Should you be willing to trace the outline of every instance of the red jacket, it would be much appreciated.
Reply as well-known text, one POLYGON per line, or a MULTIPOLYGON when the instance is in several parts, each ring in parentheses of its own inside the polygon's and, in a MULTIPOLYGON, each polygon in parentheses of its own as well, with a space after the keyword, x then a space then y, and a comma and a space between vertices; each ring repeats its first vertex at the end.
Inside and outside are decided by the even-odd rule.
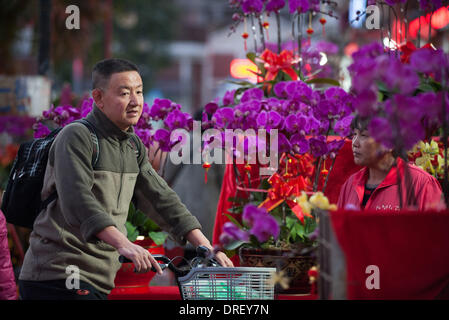
POLYGON ((13 271, 11 261, 7 235, 6 220, 2 212, 0 210, 0 300, 13 300, 17 299, 17 292, 14 274, 13 271))
MULTIPOLYGON (((407 185, 410 188, 406 188, 406 181, 404 173, 405 169, 405 164, 403 160, 398 158, 397 163, 397 167, 392 167, 390 171, 385 178, 374 191, 366 204, 365 209, 376 210, 400 210, 400 202, 398 193, 397 171, 399 168, 402 184, 401 182, 403 204, 403 208, 414 208, 411 203, 407 204, 407 199, 409 202, 411 198, 411 190, 414 190, 417 209, 421 211, 428 209, 434 209, 438 207, 441 202, 442 190, 438 181, 431 175, 419 168, 411 164, 408 164, 409 179, 407 185)), ((366 167, 356 173, 350 176, 341 189, 337 207, 344 209, 348 209, 361 210, 361 206, 363 199, 365 189, 365 185, 368 178, 368 168, 366 167)))

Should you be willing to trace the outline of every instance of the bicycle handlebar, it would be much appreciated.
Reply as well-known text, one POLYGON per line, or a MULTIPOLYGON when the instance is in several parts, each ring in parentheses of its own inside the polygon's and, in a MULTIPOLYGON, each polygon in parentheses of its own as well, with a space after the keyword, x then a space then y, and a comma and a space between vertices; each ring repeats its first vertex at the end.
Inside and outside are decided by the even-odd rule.
MULTIPOLYGON (((169 258, 163 255, 155 254, 151 256, 153 256, 156 260, 164 263, 159 263, 162 270, 166 269, 167 267, 174 272, 176 276, 183 276, 187 274, 190 270, 184 270, 176 267, 169 258)), ((209 249, 203 246, 196 247, 197 258, 207 258, 209 253, 209 249)), ((129 259, 122 255, 119 255, 119 263, 132 263, 132 260, 129 259)), ((221 265, 213 258, 209 260, 212 262, 212 265, 219 266, 221 265)), ((156 268, 152 265, 151 271, 156 272, 156 268)))

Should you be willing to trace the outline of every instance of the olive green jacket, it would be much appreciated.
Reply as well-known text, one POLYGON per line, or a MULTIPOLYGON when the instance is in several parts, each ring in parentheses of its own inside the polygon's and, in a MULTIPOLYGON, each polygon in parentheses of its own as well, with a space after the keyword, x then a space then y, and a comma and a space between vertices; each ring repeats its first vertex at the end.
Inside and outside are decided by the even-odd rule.
POLYGON ((114 286, 115 275, 120 266, 118 259, 119 255, 115 248, 94 236, 108 226, 115 226, 126 236, 125 224, 131 200, 134 196, 138 208, 149 215, 161 227, 181 243, 185 243, 184 236, 190 231, 201 227, 198 221, 181 202, 177 195, 155 171, 149 162, 145 147, 139 138, 141 152, 138 159, 130 138, 134 133, 132 128, 125 132, 119 129, 95 106, 86 119, 95 126, 99 144, 99 158, 96 166, 92 168, 93 144, 89 129, 82 123, 72 123, 61 130, 51 147, 42 192, 42 199, 46 199, 55 189, 59 195, 36 219, 30 238, 30 246, 27 251, 19 279, 24 280, 39 281, 65 279, 69 276, 67 267, 72 265, 78 267, 80 274, 80 280, 87 282, 102 292, 109 293, 114 286))

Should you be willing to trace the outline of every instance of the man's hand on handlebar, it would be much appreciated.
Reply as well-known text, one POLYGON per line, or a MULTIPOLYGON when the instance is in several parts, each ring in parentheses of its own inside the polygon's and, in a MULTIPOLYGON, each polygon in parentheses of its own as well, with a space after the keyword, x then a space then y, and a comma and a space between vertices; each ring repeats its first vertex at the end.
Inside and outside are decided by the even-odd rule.
POLYGON ((149 252, 144 248, 138 245, 134 244, 130 242, 127 246, 118 248, 118 252, 122 255, 130 260, 134 263, 136 273, 144 273, 150 271, 153 266, 156 269, 157 273, 162 274, 163 272, 159 264, 149 252))

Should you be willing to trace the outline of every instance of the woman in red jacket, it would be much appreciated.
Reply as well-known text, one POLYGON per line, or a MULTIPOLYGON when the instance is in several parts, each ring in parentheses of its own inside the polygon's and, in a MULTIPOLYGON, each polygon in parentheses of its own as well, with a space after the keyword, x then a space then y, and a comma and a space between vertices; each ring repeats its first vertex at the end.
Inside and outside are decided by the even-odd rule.
POLYGON ((365 167, 351 176, 341 188, 338 204, 339 208, 359 210, 367 209, 374 210, 392 210, 396 211, 405 208, 422 210, 438 208, 441 204, 442 190, 438 181, 425 171, 394 156, 392 150, 388 150, 369 136, 367 128, 368 123, 356 117, 353 124, 354 132, 352 143, 354 162, 358 165, 365 167), (398 170, 399 178, 400 183, 398 183, 398 170))
POLYGON ((13 300, 17 299, 17 292, 15 280, 11 262, 9 246, 8 245, 6 222, 5 217, 0 209, 0 300, 13 300))

